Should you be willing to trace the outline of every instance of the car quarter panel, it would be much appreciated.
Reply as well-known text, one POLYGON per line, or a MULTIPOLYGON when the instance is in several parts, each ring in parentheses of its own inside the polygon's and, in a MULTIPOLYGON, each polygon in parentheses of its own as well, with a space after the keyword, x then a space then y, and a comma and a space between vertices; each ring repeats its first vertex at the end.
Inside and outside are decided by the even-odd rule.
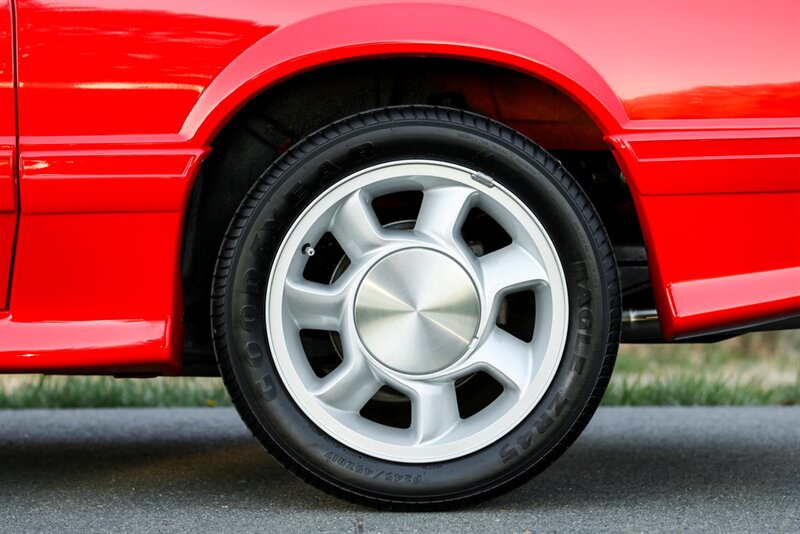
POLYGON ((17 219, 17 189, 15 168, 16 164, 16 112, 14 88, 14 50, 13 11, 9 0, 0 0, 0 309, 6 307, 17 219))
MULTIPOLYGON (((369 57, 432 56, 461 58, 503 65, 546 80, 576 100, 597 121, 629 180, 647 242, 664 334, 673 336, 800 310, 800 247, 794 218, 800 197, 800 88, 798 74, 800 6, 786 2, 735 3, 721 13, 714 1, 675 5, 658 2, 537 3, 444 1, 426 4, 354 0, 314 3, 296 2, 108 0, 18 0, 20 221, 10 305, 0 320, 0 370, 85 369, 178 373, 181 354, 179 254, 183 213, 196 173, 214 135, 245 102, 271 85, 317 66, 369 57), (759 299, 739 289, 750 274, 775 289, 759 299), (752 253, 742 252, 744 234, 752 253)), ((3 252, 0 238, 0 283, 3 252)))

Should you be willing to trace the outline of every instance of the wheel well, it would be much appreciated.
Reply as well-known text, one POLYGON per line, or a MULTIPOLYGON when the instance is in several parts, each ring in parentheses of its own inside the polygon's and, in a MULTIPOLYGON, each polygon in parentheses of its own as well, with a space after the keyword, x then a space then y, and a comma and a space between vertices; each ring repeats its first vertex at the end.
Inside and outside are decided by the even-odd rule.
MULTIPOLYGON (((582 108, 564 93, 542 80, 506 68, 457 60, 428 58, 392 58, 340 64, 300 74, 267 90, 245 105, 220 132, 212 143, 212 152, 204 163, 192 190, 186 213, 181 262, 186 335, 185 362, 188 374, 208 363, 211 352, 208 311, 214 263, 227 226, 244 195, 263 172, 282 152, 310 133, 336 120, 365 110, 394 105, 417 104, 438 105, 468 110, 497 120, 519 131, 552 153, 582 185, 598 210, 616 248, 633 246, 640 261, 644 250, 639 223, 628 188, 598 126, 582 108)), ((645 257, 636 284, 649 283, 645 257)))

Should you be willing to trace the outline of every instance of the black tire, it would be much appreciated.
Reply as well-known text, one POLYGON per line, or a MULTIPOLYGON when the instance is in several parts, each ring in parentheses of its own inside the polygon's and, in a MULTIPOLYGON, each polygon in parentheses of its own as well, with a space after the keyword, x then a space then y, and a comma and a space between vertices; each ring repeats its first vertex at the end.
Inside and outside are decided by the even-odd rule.
POLYGON ((610 242, 598 216, 583 191, 557 160, 519 133, 485 117, 453 109, 433 107, 393 107, 367 112, 336 122, 301 141, 273 163, 250 190, 230 224, 217 261, 211 306, 214 344, 221 373, 240 416, 265 448, 298 477, 333 495, 370 506, 395 509, 446 508, 487 499, 517 486, 547 467, 577 438, 597 408, 611 375, 619 340, 620 298, 617 270, 610 242), (526 418, 507 435, 476 452, 432 465, 391 462, 369 456, 339 443, 316 426, 296 404, 276 371, 265 329, 266 281, 281 240, 305 206, 333 184, 357 170, 384 160, 434 158, 470 167, 495 178, 522 200, 541 222, 558 252, 567 283, 569 321, 566 346, 556 373, 545 394, 526 418))

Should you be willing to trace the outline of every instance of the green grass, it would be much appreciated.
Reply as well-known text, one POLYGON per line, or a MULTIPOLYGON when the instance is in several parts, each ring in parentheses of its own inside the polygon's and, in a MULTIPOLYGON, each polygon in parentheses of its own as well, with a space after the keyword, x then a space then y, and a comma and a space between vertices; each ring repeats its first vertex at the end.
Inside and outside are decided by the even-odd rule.
POLYGON ((756 333, 713 344, 637 345, 622 345, 611 381, 603 403, 609 405, 775 405, 800 404, 800 330, 783 332, 756 333))
POLYGON ((180 378, 129 379, 117 379, 106 376, 39 376, 0 380, 0 408, 65 408, 112 407, 208 406, 230 405, 230 400, 220 379, 180 378))
POLYGON ((730 405, 792 405, 800 403, 800 379, 793 384, 785 384, 766 386, 755 380, 742 381, 728 380, 718 377, 707 377, 700 375, 679 374, 645 381, 635 376, 620 376, 613 378, 603 400, 603 405, 654 406, 687 406, 700 405, 707 406, 730 405))
MULTIPOLYGON (((800 404, 800 331, 752 334, 716 344, 674 345, 629 345, 621 348, 612 379, 603 401, 604 405, 775 405, 800 404)), ((55 376, 15 376, 0 377, 0 408, 156 407, 161 406, 229 406, 230 401, 220 379, 200 378, 115 379, 111 377, 55 376)))

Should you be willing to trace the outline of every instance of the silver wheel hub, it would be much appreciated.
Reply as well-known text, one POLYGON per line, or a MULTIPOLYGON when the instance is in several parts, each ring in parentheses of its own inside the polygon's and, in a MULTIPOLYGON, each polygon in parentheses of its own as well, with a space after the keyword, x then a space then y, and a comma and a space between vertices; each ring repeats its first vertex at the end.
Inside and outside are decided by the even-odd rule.
POLYGON ((565 277, 555 247, 534 214, 516 196, 500 184, 467 168, 442 161, 408 160, 380 164, 354 173, 325 190, 298 216, 281 243, 268 279, 266 326, 270 350, 282 382, 303 413, 330 437, 366 455, 397 462, 423 463, 444 461, 469 454, 500 440, 525 419, 544 396, 558 369, 566 341, 568 313, 565 277), (510 240, 489 253, 476 254, 462 236, 466 218, 475 207, 500 226, 510 240), (384 195, 422 193, 417 218, 402 229, 380 224, 373 203, 384 195), (317 248, 330 233, 346 255, 329 283, 310 281, 306 276, 309 247, 317 248), (519 291, 535 295, 535 312, 529 316, 532 339, 511 334, 498 326, 506 298, 519 291), (405 399, 410 409, 410 425, 400 427, 368 418, 364 409, 379 397, 386 386, 405 399), (301 336, 310 331, 339 335, 335 349, 341 360, 322 374, 313 367, 301 336), (464 411, 457 390, 483 372, 502 392, 476 412, 464 411))
POLYGON ((355 301, 355 323, 358 334, 365 347, 374 358, 391 370, 411 375, 422 375, 441 371, 458 361, 472 344, 479 325, 480 305, 476 288, 469 275, 456 261, 437 251, 419 248, 412 248, 393 253, 378 261, 365 276, 358 289, 355 301))

